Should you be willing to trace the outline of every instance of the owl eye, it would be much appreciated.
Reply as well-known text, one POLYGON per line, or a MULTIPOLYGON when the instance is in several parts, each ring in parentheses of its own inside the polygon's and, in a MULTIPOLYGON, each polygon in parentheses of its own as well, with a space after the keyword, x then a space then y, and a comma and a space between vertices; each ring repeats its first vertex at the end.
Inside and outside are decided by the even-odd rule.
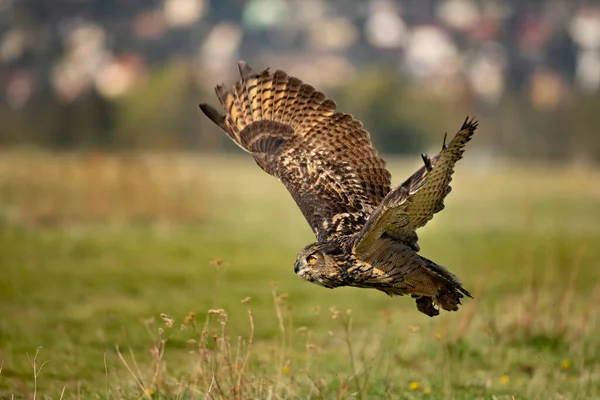
POLYGON ((317 262, 317 257, 315 255, 312 255, 308 256, 306 260, 309 264, 313 264, 317 262))

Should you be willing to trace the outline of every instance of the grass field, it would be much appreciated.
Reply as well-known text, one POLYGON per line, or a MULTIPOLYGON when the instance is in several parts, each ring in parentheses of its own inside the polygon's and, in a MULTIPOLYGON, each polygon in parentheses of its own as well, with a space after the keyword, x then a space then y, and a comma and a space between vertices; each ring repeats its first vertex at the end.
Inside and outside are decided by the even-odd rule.
MULTIPOLYGON (((112 159, 97 158, 82 164, 68 158, 38 154, 4 153, 0 161, 0 398, 106 399, 309 399, 600 399, 600 171, 589 168, 497 165, 492 168, 468 159, 459 164, 446 209, 420 232, 421 253, 454 271, 474 295, 459 311, 431 319, 418 312, 411 298, 390 298, 379 292, 352 288, 329 290, 302 281, 292 273, 296 252, 314 238, 285 188, 258 169, 248 157, 150 156, 115 167, 112 159)), ((397 184, 420 163, 416 157, 412 162, 392 162, 390 168, 397 184)))

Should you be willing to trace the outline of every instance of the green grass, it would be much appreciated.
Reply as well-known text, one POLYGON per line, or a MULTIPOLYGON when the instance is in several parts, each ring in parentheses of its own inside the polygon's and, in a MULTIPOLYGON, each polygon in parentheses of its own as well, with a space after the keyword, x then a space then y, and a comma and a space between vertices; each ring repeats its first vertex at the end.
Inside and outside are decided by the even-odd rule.
MULTIPOLYGON (((12 185, 5 174, 1 189, 4 220, 0 227, 0 398, 190 398, 205 399, 235 398, 544 399, 600 398, 600 284, 600 184, 600 171, 540 166, 500 167, 491 171, 467 162, 459 164, 446 209, 419 233, 422 253, 452 270, 475 296, 457 312, 429 318, 419 313, 410 298, 390 298, 377 291, 351 288, 327 290, 296 278, 292 267, 297 251, 314 238, 283 186, 255 167, 247 157, 236 159, 199 157, 189 161, 186 174, 196 174, 206 187, 200 203, 204 220, 193 224, 66 224, 50 227, 22 224, 11 218, 12 185)), ((416 163, 392 163, 393 182, 400 182, 416 163)))

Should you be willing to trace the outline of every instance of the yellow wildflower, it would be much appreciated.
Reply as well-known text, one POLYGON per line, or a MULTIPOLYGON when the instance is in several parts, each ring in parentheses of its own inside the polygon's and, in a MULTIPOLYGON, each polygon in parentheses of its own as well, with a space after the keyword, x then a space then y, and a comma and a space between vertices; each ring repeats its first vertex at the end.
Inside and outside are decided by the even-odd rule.
POLYGON ((510 381, 510 377, 508 375, 504 375, 500 377, 500 383, 502 384, 506 384, 510 381))
POLYGON ((409 386, 410 390, 418 390, 421 386, 419 382, 411 382, 409 386))
POLYGON ((567 370, 571 368, 572 364, 570 360, 563 360, 560 366, 562 370, 567 370))
POLYGON ((290 374, 291 370, 288 366, 284 366, 282 369, 282 373, 288 375, 286 374, 290 374))

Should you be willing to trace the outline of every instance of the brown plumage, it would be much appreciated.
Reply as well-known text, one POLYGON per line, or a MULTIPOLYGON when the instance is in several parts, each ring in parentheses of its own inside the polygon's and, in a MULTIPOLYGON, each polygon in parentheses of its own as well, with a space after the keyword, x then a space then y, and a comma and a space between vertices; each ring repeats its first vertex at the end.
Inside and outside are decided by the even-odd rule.
POLYGON ((351 286, 378 289, 390 295, 409 294, 416 298, 417 309, 430 316, 439 314, 436 304, 446 310, 456 311, 464 295, 471 297, 454 275, 441 266, 419 255, 415 230, 425 225, 435 214, 444 208, 443 200, 451 189, 449 185, 455 164, 462 156, 465 144, 470 140, 477 127, 477 121, 467 119, 447 146, 445 137, 441 152, 432 158, 422 154, 424 165, 396 189, 391 190, 391 176, 370 141, 369 133, 350 115, 335 111, 335 103, 313 87, 279 70, 272 74, 268 69, 257 75, 245 62, 239 62, 240 79, 229 92, 224 85, 215 86, 216 94, 225 112, 224 116, 210 105, 200 104, 202 111, 228 135, 236 144, 249 153, 263 170, 279 179, 292 195, 316 236, 317 242, 305 247, 297 256, 295 271, 301 278, 326 287, 351 286))

